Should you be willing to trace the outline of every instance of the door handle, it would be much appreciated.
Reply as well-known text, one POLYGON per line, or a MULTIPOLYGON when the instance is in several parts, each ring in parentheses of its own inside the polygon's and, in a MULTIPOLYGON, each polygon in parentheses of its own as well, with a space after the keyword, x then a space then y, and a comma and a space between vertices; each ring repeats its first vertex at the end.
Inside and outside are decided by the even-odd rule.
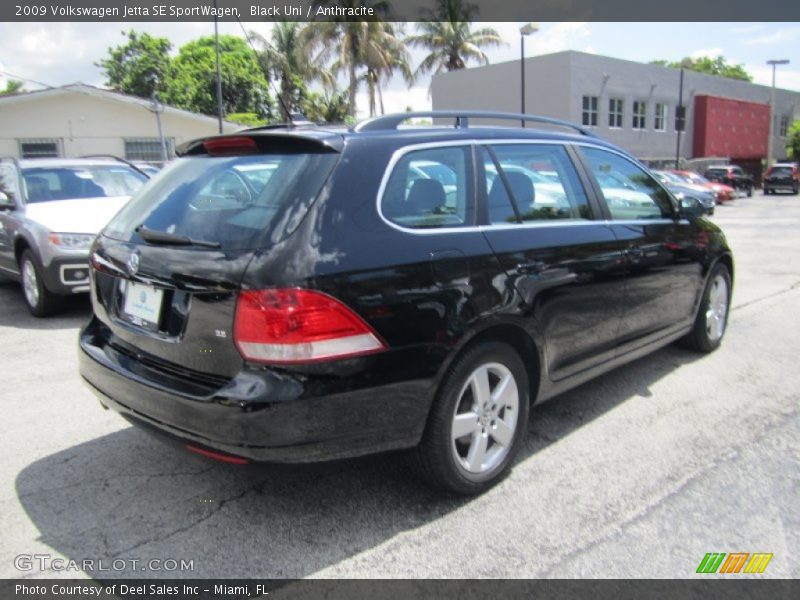
POLYGON ((623 252, 629 257, 633 259, 641 259, 644 255, 644 251, 639 247, 630 247, 623 252))
POLYGON ((517 273, 530 275, 535 274, 540 274, 546 269, 547 265, 545 262, 539 261, 533 261, 531 262, 518 264, 516 268, 517 273))

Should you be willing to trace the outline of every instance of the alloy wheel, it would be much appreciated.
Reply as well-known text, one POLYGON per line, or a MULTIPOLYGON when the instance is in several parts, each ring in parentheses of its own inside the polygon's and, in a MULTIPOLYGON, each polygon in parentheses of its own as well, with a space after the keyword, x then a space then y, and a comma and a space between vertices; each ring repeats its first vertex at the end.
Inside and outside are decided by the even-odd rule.
POLYGON ((39 302, 39 297, 40 295, 38 278, 35 267, 31 261, 28 259, 24 261, 22 271, 22 284, 23 290, 26 300, 30 306, 35 307, 39 302))
POLYGON ((728 308, 728 285, 723 275, 717 274, 713 281, 709 292, 708 301, 708 305, 706 313, 706 330, 709 340, 716 342, 723 336, 726 325, 726 321, 728 308))
POLYGON ((479 366, 470 374, 460 392, 453 416, 451 432, 452 443, 451 448, 457 463, 467 473, 473 475, 483 475, 497 468, 507 456, 514 440, 518 421, 520 396, 517 382, 512 373, 505 365, 498 363, 487 363, 479 366))

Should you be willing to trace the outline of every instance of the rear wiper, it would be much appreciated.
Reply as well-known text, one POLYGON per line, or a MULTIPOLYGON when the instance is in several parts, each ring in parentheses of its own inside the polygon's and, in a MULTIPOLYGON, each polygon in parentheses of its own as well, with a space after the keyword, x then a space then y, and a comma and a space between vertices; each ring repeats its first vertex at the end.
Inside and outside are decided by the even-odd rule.
POLYGON ((135 230, 145 241, 152 244, 171 245, 199 246, 213 248, 221 248, 221 244, 217 242, 213 242, 201 240, 196 240, 184 235, 178 235, 166 232, 148 229, 143 225, 139 225, 135 230))

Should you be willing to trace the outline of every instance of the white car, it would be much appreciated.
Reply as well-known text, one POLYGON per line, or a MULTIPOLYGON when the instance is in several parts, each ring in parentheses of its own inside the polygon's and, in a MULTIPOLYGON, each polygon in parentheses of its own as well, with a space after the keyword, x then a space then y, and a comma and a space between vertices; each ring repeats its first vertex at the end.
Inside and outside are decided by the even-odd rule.
POLYGON ((126 162, 112 159, 35 159, 27 160, 3 159, 0 163, 0 274, 21 282, 25 301, 31 313, 36 316, 45 316, 58 310, 62 296, 89 291, 89 248, 96 235, 148 179, 147 175, 126 162))

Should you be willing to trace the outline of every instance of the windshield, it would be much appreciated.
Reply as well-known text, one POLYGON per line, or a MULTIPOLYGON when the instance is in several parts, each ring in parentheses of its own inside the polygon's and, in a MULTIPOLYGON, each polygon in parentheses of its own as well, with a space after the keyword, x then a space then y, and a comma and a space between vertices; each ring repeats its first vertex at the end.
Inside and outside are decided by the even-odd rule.
POLYGON ((677 174, 683 177, 687 182, 701 185, 705 185, 711 183, 708 179, 696 173, 688 173, 684 174, 677 174))
POLYGON ((681 179, 679 176, 673 173, 665 171, 653 171, 662 181, 667 181, 671 183, 677 184, 686 183, 686 181, 681 179))
POLYGON ((179 159, 163 171, 147 188, 120 211, 103 232, 105 236, 126 241, 144 242, 135 229, 143 226, 147 230, 188 237, 194 240, 219 244, 223 249, 238 250, 255 248, 264 234, 274 232, 276 241, 296 228, 322 187, 338 156, 331 153, 293 153, 289 154, 267 154, 227 157, 196 157, 179 159))
POLYGON ((147 176, 123 164, 118 165, 90 165, 47 167, 29 167, 21 169, 28 203, 36 203, 72 199, 77 199, 130 196, 139 190, 147 180, 147 176))

